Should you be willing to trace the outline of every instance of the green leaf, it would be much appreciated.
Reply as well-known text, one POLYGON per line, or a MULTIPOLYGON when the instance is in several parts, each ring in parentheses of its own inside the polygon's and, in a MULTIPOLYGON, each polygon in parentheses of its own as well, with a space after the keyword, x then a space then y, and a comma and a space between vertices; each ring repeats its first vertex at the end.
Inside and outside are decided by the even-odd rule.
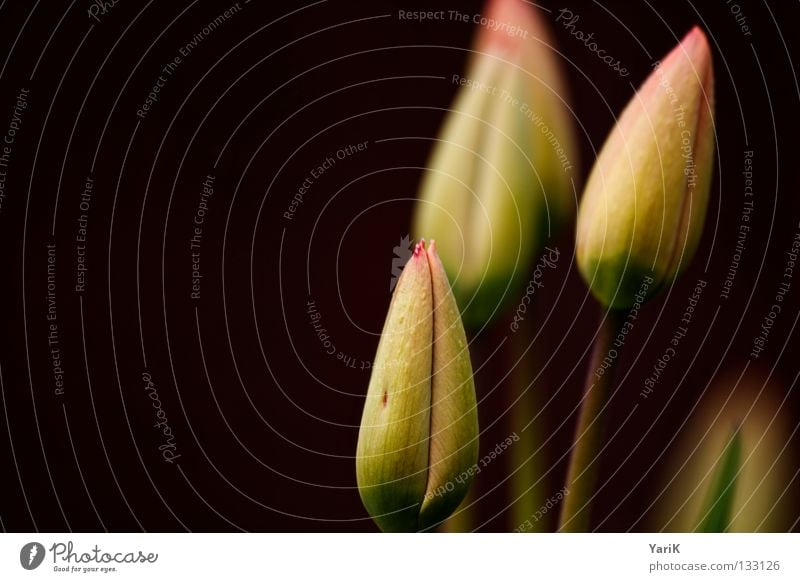
POLYGON ((719 459, 711 481, 711 485, 706 500, 701 509, 699 523, 695 531, 705 533, 717 533, 727 531, 730 525, 736 488, 737 479, 741 470, 742 458, 742 440, 740 428, 736 428, 721 455, 719 459))

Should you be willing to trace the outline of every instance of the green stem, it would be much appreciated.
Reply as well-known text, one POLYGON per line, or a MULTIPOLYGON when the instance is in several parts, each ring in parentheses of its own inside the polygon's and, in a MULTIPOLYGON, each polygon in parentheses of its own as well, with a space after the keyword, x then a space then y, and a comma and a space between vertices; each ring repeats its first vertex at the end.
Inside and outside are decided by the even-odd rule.
POLYGON ((604 408, 614 385, 614 372, 621 356, 621 349, 612 347, 625 316, 624 312, 610 310, 606 313, 595 341, 586 379, 584 394, 574 441, 574 445, 568 471, 566 486, 568 492, 563 501, 559 524, 559 532, 581 532, 588 531, 590 523, 590 501, 596 485, 598 463, 597 456, 602 445, 606 421, 604 408), (604 368, 604 373, 598 377, 595 372, 604 368))
MULTIPOLYGON (((509 459, 511 464, 510 491, 511 497, 514 501, 511 512, 511 530, 515 529, 533 517, 545 499, 544 490, 544 480, 540 479, 542 472, 541 455, 534 455, 540 440, 542 417, 530 421, 539 408, 539 394, 530 383, 539 371, 536 359, 537 352, 532 348, 533 338, 533 325, 526 319, 520 323, 517 333, 511 338, 510 361, 512 368, 509 380, 509 400, 520 399, 510 407, 509 432, 517 432, 521 440, 510 450, 509 459)), ((545 520, 535 521, 533 527, 525 530, 532 532, 545 531, 545 520)))
POLYGON ((470 489, 463 501, 450 517, 440 525, 439 531, 443 533, 467 533, 473 531, 476 522, 474 508, 475 497, 474 488, 470 489))

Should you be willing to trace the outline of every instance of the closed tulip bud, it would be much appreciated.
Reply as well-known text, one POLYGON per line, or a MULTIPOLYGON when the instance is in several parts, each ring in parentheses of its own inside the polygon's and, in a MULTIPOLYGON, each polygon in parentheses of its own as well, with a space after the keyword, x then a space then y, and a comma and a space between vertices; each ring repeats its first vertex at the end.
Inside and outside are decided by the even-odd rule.
POLYGON ((579 211, 577 230, 577 261, 581 272, 595 295, 604 305, 614 308, 629 308, 635 303, 644 282, 653 281, 645 287, 648 297, 670 283, 690 262, 702 233, 712 176, 714 149, 713 109, 714 87, 711 51, 704 33, 696 26, 656 68, 628 105, 602 148, 587 183, 579 211))
POLYGON ((416 235, 433 236, 438 242, 442 260, 468 325, 484 324, 527 274, 529 266, 547 238, 575 211, 570 176, 576 156, 571 121, 564 100, 566 94, 550 36, 535 10, 520 0, 489 0, 484 16, 491 21, 504 23, 503 27, 482 27, 477 35, 473 47, 474 53, 430 159, 421 187, 413 225, 416 235))
POLYGON ((658 500, 650 516, 649 530, 672 532, 787 532, 796 527, 800 506, 797 496, 790 493, 797 483, 798 451, 794 437, 798 422, 785 398, 792 388, 752 366, 745 372, 726 373, 705 392, 697 406, 688 417, 663 464, 658 500))
POLYGON ((475 390, 466 338, 458 309, 433 240, 426 252, 423 240, 418 244, 403 271, 395 288, 377 351, 367 394, 357 446, 356 467, 359 491, 366 509, 383 531, 417 531, 430 528, 447 518, 464 498, 475 470, 478 450, 478 426, 475 390))

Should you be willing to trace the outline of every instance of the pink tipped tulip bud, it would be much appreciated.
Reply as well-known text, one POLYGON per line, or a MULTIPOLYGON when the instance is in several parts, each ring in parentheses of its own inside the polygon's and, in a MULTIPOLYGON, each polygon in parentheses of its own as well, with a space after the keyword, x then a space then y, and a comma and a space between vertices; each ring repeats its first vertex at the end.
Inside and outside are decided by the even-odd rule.
POLYGON ((481 325, 497 312, 504 301, 517 296, 518 287, 529 273, 529 267, 549 236, 574 214, 574 194, 571 180, 577 158, 572 122, 566 103, 567 97, 552 39, 537 9, 520 0, 488 0, 483 15, 487 22, 503 23, 503 27, 481 26, 476 35, 467 72, 458 78, 459 90, 434 147, 420 189, 413 227, 416 236, 432 236, 439 242, 439 251, 468 326, 481 325))
POLYGON ((580 271, 597 298, 609 308, 630 308, 643 287, 650 296, 668 284, 684 270, 693 256, 702 233, 712 176, 715 143, 713 122, 714 94, 712 56, 705 34, 695 26, 655 69, 627 106, 605 143, 593 168, 580 205, 577 229, 577 260, 580 271))
POLYGON ((466 338, 458 309, 433 241, 426 252, 423 240, 416 247, 396 285, 379 344, 368 389, 357 446, 356 465, 359 493, 368 512, 383 531, 417 531, 433 527, 448 517, 463 499, 475 472, 478 450, 478 425, 475 390, 466 338))

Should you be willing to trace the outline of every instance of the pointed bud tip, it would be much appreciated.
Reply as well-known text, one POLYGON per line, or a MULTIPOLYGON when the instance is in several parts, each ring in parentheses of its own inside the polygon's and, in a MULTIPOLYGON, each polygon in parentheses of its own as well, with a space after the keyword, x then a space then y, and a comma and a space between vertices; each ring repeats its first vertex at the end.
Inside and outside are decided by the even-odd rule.
POLYGON ((705 35, 699 25, 694 25, 686 34, 681 42, 682 45, 689 46, 693 45, 706 39, 705 35))
POLYGON ((670 63, 677 62, 688 57, 698 71, 702 71, 710 65, 711 61, 711 49, 706 35, 700 27, 695 25, 663 60, 662 66, 668 67, 670 63))
POLYGON ((416 244, 413 252, 413 256, 415 257, 419 257, 421 253, 425 250, 425 239, 423 238, 416 244))
POLYGON ((488 0, 481 15, 490 23, 498 23, 497 26, 483 26, 479 34, 476 49, 514 60, 521 47, 525 45, 527 37, 540 29, 535 20, 536 16, 535 11, 520 0, 488 0), (508 27, 519 27, 520 34, 508 34, 508 27), (501 22, 505 26, 498 26, 501 22))
POLYGON ((685 36, 681 43, 681 45, 686 52, 690 54, 693 60, 706 59, 710 57, 710 46, 706 35, 700 27, 695 25, 685 36))
POLYGON ((431 239, 428 246, 427 253, 428 261, 431 268, 432 276, 436 277, 440 273, 446 277, 444 274, 444 268, 438 254, 435 240, 431 239))

